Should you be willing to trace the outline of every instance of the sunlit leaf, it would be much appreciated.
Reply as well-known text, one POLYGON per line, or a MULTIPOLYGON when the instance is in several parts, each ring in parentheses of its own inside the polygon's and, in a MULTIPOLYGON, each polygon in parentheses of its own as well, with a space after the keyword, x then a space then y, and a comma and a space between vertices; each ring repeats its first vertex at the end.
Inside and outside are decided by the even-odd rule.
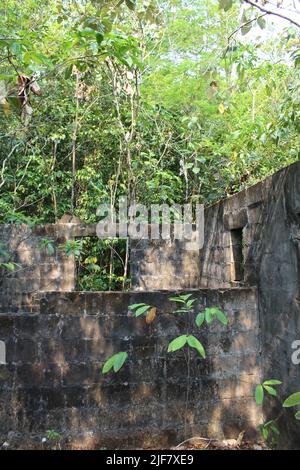
POLYGON ((205 314, 202 312, 203 313, 199 313, 196 317, 195 324, 196 322, 197 327, 199 327, 200 329, 200 327, 203 323, 205 319, 205 314))
POLYGON ((270 379, 265 381, 264 380, 263 385, 278 385, 282 384, 282 382, 276 379, 270 379))
POLYGON ((102 373, 105 374, 109 372, 112 368, 113 367, 116 356, 117 355, 113 355, 106 361, 102 369, 102 373))
POLYGON ((273 396, 277 396, 277 391, 272 387, 267 385, 263 385, 264 389, 271 395, 273 396))
POLYGON ((227 11, 232 7, 233 3, 233 0, 219 0, 219 8, 225 10, 223 11, 227 11))
POLYGON ((261 405, 263 401, 264 397, 264 393, 263 386, 261 385, 257 385, 255 391, 255 398, 257 405, 261 405))
POLYGON ((196 349, 199 353, 202 358, 205 358, 206 356, 205 350, 203 346, 199 340, 194 336, 192 335, 188 335, 187 338, 187 342, 189 346, 196 349))
POLYGON ((147 311, 150 307, 149 305, 144 305, 136 309, 135 314, 136 318, 137 317, 141 315, 147 311))
POLYGON ((113 366, 114 372, 118 372, 122 367, 124 364, 128 356, 127 352, 120 352, 116 355, 113 366))
POLYGON ((187 342, 187 336, 185 335, 181 335, 183 336, 180 336, 171 341, 168 346, 168 352, 174 352, 177 350, 182 348, 187 342))
POLYGON ((300 405, 300 392, 296 392, 291 395, 284 401, 283 406, 284 407, 291 407, 295 406, 300 405))

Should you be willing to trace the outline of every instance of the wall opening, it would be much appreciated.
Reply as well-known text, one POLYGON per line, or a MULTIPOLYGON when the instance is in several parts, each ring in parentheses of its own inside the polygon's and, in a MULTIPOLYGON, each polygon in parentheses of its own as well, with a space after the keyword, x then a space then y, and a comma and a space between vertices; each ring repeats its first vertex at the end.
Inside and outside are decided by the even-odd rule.
POLYGON ((4 341, 0 340, 0 364, 6 364, 6 346, 4 341))
POLYGON ((129 252, 126 257, 127 243, 126 239, 114 238, 101 239, 93 237, 76 238, 76 240, 81 240, 81 248, 80 256, 76 256, 76 290, 93 291, 117 291, 128 290, 130 286, 129 252), (127 269, 125 269, 126 261, 127 257, 127 269))
POLYGON ((244 281, 244 269, 243 246, 243 228, 239 228, 231 230, 231 240, 232 260, 231 281, 244 281))

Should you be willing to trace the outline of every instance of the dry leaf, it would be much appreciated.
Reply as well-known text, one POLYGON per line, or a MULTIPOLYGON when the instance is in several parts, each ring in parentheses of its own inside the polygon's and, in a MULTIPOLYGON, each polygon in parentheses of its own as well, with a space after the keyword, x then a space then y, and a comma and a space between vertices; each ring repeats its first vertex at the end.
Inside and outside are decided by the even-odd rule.
POLYGON ((151 307, 148 311, 146 317, 146 323, 149 324, 153 322, 156 316, 157 309, 155 308, 157 307, 151 307))
POLYGON ((224 104, 222 103, 220 103, 218 108, 220 113, 223 114, 224 114, 225 110, 224 104))
POLYGON ((39 86, 35 80, 31 81, 31 82, 29 87, 32 92, 36 95, 38 96, 42 96, 42 92, 39 86))

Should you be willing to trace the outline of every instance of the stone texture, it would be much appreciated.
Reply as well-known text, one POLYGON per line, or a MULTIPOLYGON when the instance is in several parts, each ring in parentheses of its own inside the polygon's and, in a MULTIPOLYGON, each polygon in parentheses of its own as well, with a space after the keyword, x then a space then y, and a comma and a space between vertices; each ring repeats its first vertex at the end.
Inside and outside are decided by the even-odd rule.
MULTIPOLYGON (((61 424, 61 429, 66 430, 72 423, 72 446, 99 446, 100 439, 110 445, 117 442, 133 446, 142 441, 149 444, 157 436, 158 442, 170 442, 182 434, 183 427, 178 415, 184 404, 176 374, 183 380, 186 368, 180 355, 175 360, 165 356, 165 342, 183 331, 183 325, 172 316, 173 307, 168 298, 176 288, 191 291, 197 298, 196 309, 203 309, 208 305, 217 305, 229 313, 229 327, 224 330, 207 331, 203 341, 209 353, 208 361, 196 361, 193 370, 189 431, 228 436, 227 432, 234 434, 235 427, 244 426, 250 432, 258 420, 248 384, 242 390, 238 379, 242 377, 252 385, 262 379, 275 378, 282 380, 281 398, 300 390, 299 367, 291 362, 292 343, 299 338, 300 320, 300 163, 295 163, 252 187, 206 209, 204 245, 200 251, 189 251, 185 242, 165 240, 131 242, 131 275, 133 292, 120 293, 114 292, 91 293, 71 292, 75 288, 74 260, 61 255, 57 249, 52 256, 37 248, 43 238, 51 239, 57 245, 74 237, 95 235, 97 226, 68 222, 33 227, 6 225, 0 228, 0 241, 6 244, 21 269, 7 276, 1 275, 0 314, 0 340, 6 341, 7 365, 0 365, 1 408, 0 423, 4 434, 14 429, 31 436, 41 430, 61 424), (100 383, 98 372, 106 356, 120 348, 129 349, 133 358, 117 378, 107 378, 100 383), (127 318, 128 305, 137 301, 156 305, 161 313, 158 323, 149 327, 140 319, 127 318), (117 430, 113 426, 121 414, 124 419, 117 430), (150 409, 138 404, 147 401, 150 409), (108 402, 114 411, 108 412, 108 402), (136 360, 142 369, 135 368, 136 360)), ((292 413, 286 412, 278 422, 281 432, 280 447, 300 448, 299 426, 292 413)), ((279 414, 281 407, 279 401, 274 408, 265 407, 265 418, 279 414)))
POLYGON ((174 444, 183 438, 186 394, 189 389, 187 408, 187 425, 189 434, 199 433, 213 437, 234 437, 245 428, 248 436, 253 436, 260 417, 257 408, 253 410, 252 403, 253 387, 260 379, 259 351, 260 347, 255 289, 236 289, 219 291, 207 289, 193 291, 196 311, 207 306, 219 305, 229 317, 228 326, 211 325, 200 330, 194 325, 190 332, 198 336, 207 350, 207 359, 201 359, 195 351, 191 352, 190 375, 188 379, 186 357, 182 350, 175 354, 167 353, 167 345, 175 336, 186 333, 185 321, 172 312, 179 306, 168 298, 180 292, 78 293, 41 293, 39 314, 0 314, 0 336, 7 346, 7 365, 0 365, 0 399, 6 411, 0 414, 0 441, 11 441, 10 435, 20 436, 13 443, 14 447, 38 448, 47 429, 53 429, 62 434, 64 448, 77 448, 79 441, 85 442, 85 448, 116 447, 174 444), (107 357, 121 350, 128 351, 129 359, 119 373, 102 376, 101 368, 107 357), (134 318, 128 315, 128 304, 146 302, 157 307, 157 318, 151 325, 147 325, 144 317, 134 318))

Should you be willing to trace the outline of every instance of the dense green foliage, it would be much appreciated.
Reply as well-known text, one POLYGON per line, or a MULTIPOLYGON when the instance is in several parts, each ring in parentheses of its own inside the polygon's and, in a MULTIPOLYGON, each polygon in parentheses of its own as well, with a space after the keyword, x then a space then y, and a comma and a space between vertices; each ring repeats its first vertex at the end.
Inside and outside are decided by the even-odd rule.
POLYGON ((132 200, 147 203, 200 201, 209 204, 245 187, 299 158, 300 81, 299 76, 299 31, 295 25, 286 22, 285 28, 272 25, 272 19, 240 0, 157 0, 112 2, 108 1, 6 0, 0 4, 0 221, 54 222, 69 210, 85 221, 96 221, 96 207, 103 202, 114 204, 118 196, 125 194, 132 200), (17 83, 17 76, 28 77, 27 87, 17 83), (43 95, 35 89, 37 84, 43 95))

